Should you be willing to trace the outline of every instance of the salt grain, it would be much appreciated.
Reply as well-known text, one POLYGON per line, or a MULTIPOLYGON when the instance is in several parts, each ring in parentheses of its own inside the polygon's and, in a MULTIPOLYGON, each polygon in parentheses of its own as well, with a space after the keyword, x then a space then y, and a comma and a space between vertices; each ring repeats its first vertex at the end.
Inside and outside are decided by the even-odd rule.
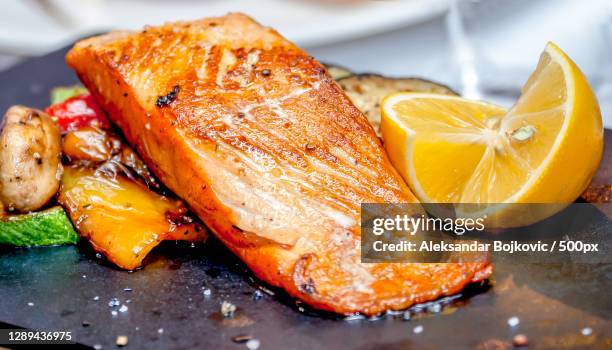
POLYGON ((263 297, 263 293, 259 290, 255 290, 253 294, 253 299, 256 301, 261 300, 263 297))
POLYGON ((119 336, 118 336, 116 340, 116 345, 122 347, 120 346, 124 346, 128 344, 128 337, 123 335, 119 336))
POLYGON ((119 309, 119 312, 124 313, 128 311, 128 307, 126 305, 122 305, 119 309))
POLYGON ((413 330, 413 333, 418 334, 422 333, 424 329, 425 328, 421 325, 417 325, 419 326, 415 326, 413 330))
POLYGON ((34 304, 33 302, 28 302, 27 305, 31 307, 35 305, 34 304))
POLYGON ((587 336, 591 335, 593 331, 590 327, 586 327, 582 329, 581 332, 582 335, 587 336))
POLYGON ((117 316, 118 313, 116 312, 118 311, 112 310, 111 313, 112 316, 117 316))
POLYGON ((247 341, 246 344, 247 349, 252 350, 257 350, 260 346, 260 342, 259 340, 254 338, 247 341))
POLYGON ((229 302, 225 301, 223 301, 221 305, 221 312, 224 317, 229 318, 233 317, 236 310, 236 306, 233 304, 229 302))
POLYGON ((163 334, 164 330, 163 328, 159 328, 157 332, 159 333, 157 334, 163 334))
POLYGON ((211 294, 211 290, 207 288, 203 290, 203 295, 206 296, 210 296, 211 294))
POLYGON ((102 349, 102 345, 100 344, 94 344, 93 347, 95 350, 100 350, 102 349))
POLYGON ((111 298, 108 304, 109 307, 116 307, 120 305, 120 301, 116 298, 112 298, 112 300, 111 298))
POLYGON ((99 296, 94 296, 93 299, 94 301, 98 301, 100 299, 99 296))
POLYGON ((520 323, 520 319, 518 317, 514 316, 512 317, 511 317, 507 320, 507 324, 511 327, 515 327, 516 326, 520 323))

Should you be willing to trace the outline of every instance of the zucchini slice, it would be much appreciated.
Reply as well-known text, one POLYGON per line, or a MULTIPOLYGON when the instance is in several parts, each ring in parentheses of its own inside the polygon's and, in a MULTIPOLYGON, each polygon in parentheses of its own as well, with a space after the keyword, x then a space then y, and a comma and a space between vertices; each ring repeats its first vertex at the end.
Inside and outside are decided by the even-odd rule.
POLYGON ((36 246, 43 246, 67 244, 73 244, 77 242, 79 237, 62 207, 56 206, 43 211, 19 215, 0 216, 0 244, 25 247, 36 246))
POLYGON ((89 91, 84 87, 80 85, 73 85, 75 86, 56 87, 51 90, 50 96, 51 104, 54 104, 63 102, 69 98, 87 93, 89 91))
POLYGON ((399 92, 418 92, 435 93, 451 95, 459 95, 448 87, 438 83, 424 79, 411 77, 405 78, 392 78, 374 74, 359 74, 343 78, 338 80, 338 83, 347 94, 354 104, 358 108, 365 114, 375 130, 378 136, 380 136, 380 105, 383 98, 391 94, 399 92))

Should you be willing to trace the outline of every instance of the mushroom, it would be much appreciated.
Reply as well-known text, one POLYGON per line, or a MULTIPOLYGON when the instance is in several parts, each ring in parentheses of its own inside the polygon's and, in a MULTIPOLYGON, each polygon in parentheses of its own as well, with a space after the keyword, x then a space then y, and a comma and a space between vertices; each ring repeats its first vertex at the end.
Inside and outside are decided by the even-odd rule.
POLYGON ((61 157, 61 141, 59 128, 48 115, 41 111, 22 106, 13 106, 5 113, 4 124, 0 133, 0 200, 9 211, 27 212, 37 210, 46 204, 58 191, 62 172, 61 157))

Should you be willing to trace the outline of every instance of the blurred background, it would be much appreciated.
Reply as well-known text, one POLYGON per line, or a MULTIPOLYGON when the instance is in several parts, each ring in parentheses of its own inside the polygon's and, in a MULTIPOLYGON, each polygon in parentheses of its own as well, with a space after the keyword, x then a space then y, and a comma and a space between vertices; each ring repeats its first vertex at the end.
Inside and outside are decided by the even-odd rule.
POLYGON ((413 0, 391 1, 341 0, 115 0, 9 0, 3 2, 0 14, 0 70, 6 69, 29 57, 42 55, 62 47, 85 35, 117 28, 139 29, 146 24, 159 24, 166 21, 220 15, 230 11, 241 11, 274 28, 324 62, 344 66, 356 72, 373 72, 396 76, 419 76, 446 84, 472 98, 486 99, 508 106, 515 100, 547 41, 554 41, 575 60, 588 77, 598 95, 607 127, 612 127, 612 0, 413 0))

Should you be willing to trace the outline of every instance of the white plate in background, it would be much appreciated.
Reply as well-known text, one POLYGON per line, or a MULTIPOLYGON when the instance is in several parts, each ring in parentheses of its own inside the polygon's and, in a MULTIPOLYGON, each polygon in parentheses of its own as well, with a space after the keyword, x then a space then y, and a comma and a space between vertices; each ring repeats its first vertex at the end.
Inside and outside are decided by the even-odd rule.
POLYGON ((206 0, 202 1, 184 0, 166 1, 156 0, 24 0, 4 2, 0 18, 0 52, 24 55, 39 55, 60 47, 87 33, 102 31, 115 28, 138 29, 147 24, 158 24, 172 20, 186 20, 219 15, 234 11, 244 12, 266 25, 273 27, 289 39, 306 48, 357 38, 411 25, 442 14, 448 9, 449 0, 368 1, 360 0, 206 0))

